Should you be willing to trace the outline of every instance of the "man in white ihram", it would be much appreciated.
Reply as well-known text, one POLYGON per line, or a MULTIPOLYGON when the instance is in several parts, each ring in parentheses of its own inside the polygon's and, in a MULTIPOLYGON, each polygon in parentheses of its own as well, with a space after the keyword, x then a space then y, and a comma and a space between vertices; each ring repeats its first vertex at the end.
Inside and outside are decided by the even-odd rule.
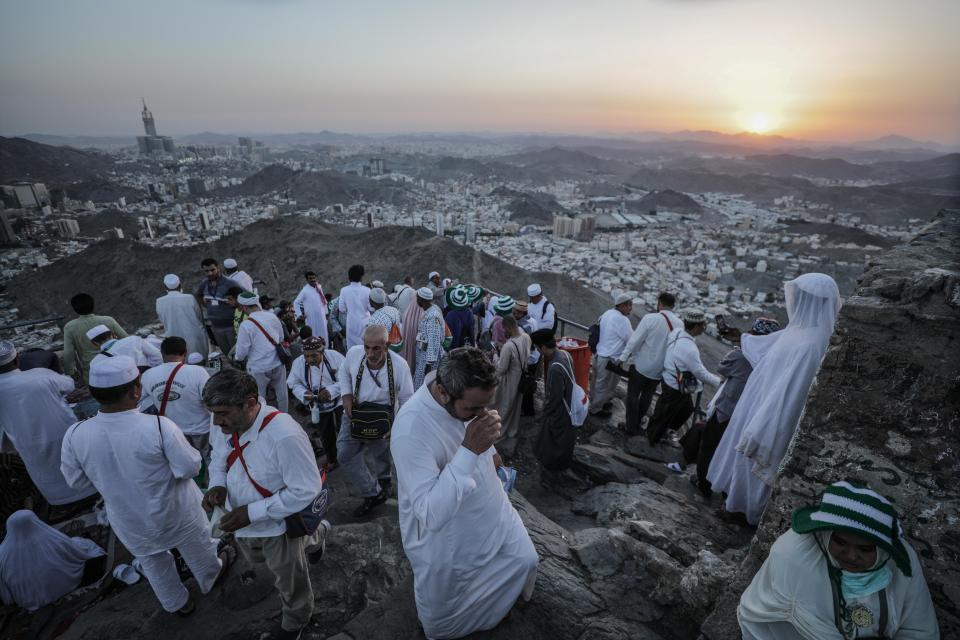
POLYGON ((398 414, 391 434, 391 449, 397 471, 399 512, 403 545, 414 572, 415 597, 419 618, 428 639, 458 638, 499 625, 520 597, 531 598, 539 558, 521 519, 507 497, 496 470, 499 460, 493 445, 500 433, 500 417, 486 408, 495 391, 497 380, 494 366, 475 348, 453 349, 398 414))
POLYGON ((325 344, 329 344, 329 339, 327 325, 327 309, 328 301, 315 272, 308 271, 304 274, 306 283, 293 301, 294 312, 297 319, 303 319, 305 323, 311 327, 314 336, 322 337, 325 344))
POLYGON ((204 326, 202 313, 196 298, 192 295, 181 292, 181 279, 176 274, 166 274, 162 280, 168 293, 156 300, 156 312, 164 326, 165 336, 176 336, 181 337, 186 341, 188 353, 200 353, 205 360, 209 350, 208 339, 204 326))

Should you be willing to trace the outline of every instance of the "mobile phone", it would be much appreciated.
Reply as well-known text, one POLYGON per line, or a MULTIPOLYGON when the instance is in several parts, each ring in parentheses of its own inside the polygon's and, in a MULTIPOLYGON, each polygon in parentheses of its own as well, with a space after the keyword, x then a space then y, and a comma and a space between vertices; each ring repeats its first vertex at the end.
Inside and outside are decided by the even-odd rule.
POLYGON ((719 333, 723 334, 728 330, 728 326, 723 315, 716 315, 715 320, 717 327, 719 333))

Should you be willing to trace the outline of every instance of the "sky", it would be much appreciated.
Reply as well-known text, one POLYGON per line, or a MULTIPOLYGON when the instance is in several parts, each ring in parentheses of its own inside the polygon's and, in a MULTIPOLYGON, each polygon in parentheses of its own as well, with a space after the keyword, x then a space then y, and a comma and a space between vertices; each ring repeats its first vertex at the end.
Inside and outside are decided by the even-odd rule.
POLYGON ((707 129, 731 133, 754 131, 810 140, 852 141, 896 134, 951 144, 960 144, 959 0, 507 0, 360 0, 0 0, 0 136, 33 133, 133 136, 141 132, 140 97, 146 97, 161 134, 178 135, 195 132, 268 133, 329 130, 347 132, 539 132, 589 134, 707 129))

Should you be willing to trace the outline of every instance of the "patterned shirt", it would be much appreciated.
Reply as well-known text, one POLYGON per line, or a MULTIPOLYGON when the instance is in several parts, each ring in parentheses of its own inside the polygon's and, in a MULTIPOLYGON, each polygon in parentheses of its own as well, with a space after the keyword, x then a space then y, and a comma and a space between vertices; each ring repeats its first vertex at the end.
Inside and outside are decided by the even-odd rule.
POLYGON ((440 308, 432 304, 423 314, 419 323, 418 340, 418 349, 425 352, 425 358, 427 363, 434 363, 438 361, 441 355, 445 324, 440 308))

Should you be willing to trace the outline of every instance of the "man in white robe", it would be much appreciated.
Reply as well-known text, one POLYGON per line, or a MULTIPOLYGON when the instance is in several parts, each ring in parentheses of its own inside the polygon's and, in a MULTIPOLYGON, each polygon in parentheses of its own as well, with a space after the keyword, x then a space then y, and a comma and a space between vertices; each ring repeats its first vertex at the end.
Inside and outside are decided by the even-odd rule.
POLYGON ((129 357, 134 360, 137 365, 141 370, 162 364, 163 360, 159 349, 148 341, 136 335, 132 335, 117 339, 115 333, 105 325, 98 325, 87 332, 88 339, 99 349, 100 353, 94 359, 110 358, 122 355, 129 357))
POLYGON ((403 545, 414 572, 415 597, 419 618, 428 639, 458 638, 497 626, 521 596, 527 599, 532 595, 538 564, 538 555, 521 519, 507 497, 496 471, 498 457, 493 445, 500 432, 500 416, 485 409, 494 396, 497 379, 493 366, 477 348, 453 349, 399 413, 391 435, 391 449, 397 470, 399 511, 403 545))
POLYGON ((62 505, 81 500, 95 494, 97 489, 89 486, 75 489, 68 485, 60 469, 60 454, 63 437, 68 428, 77 421, 63 397, 74 391, 74 379, 42 367, 21 372, 15 347, 10 341, 0 341, 0 425, 4 434, 10 441, 23 461, 32 480, 50 505, 62 505))
POLYGON ((164 336, 180 336, 187 342, 189 353, 199 353, 205 359, 209 351, 208 337, 204 327, 202 313, 198 303, 193 295, 183 293, 180 278, 174 274, 167 274, 163 280, 168 293, 156 300, 156 312, 164 327, 164 336))
POLYGON ((397 285, 395 293, 391 297, 391 305, 399 310, 401 317, 405 314, 406 310, 410 303, 414 301, 416 294, 414 286, 414 279, 412 275, 407 275, 402 284, 397 285))
POLYGON ((208 519, 201 506, 202 495, 193 478, 201 469, 201 454, 187 442, 180 429, 168 418, 142 414, 137 409, 142 391, 139 372, 133 360, 122 354, 111 358, 97 357, 91 364, 89 380, 91 394, 102 405, 97 416, 71 426, 63 437, 61 470, 68 484, 76 488, 94 486, 102 495, 110 525, 123 545, 141 562, 143 571, 165 611, 187 615, 195 609, 187 590, 181 582, 171 550, 176 548, 196 579, 202 593, 208 593, 229 563, 221 562, 234 554, 224 551, 218 559, 216 542, 210 538, 208 519))
POLYGON ((363 343, 363 332, 366 326, 370 313, 369 299, 370 289, 360 283, 364 274, 364 267, 360 265, 352 265, 348 271, 349 284, 341 289, 338 303, 341 316, 346 315, 346 350, 363 343))
POLYGON ((293 302, 295 317, 298 319, 303 318, 305 323, 312 328, 313 336, 322 337, 326 345, 329 341, 327 323, 327 309, 328 301, 318 280, 316 273, 309 271, 305 273, 306 283, 293 302))
POLYGON ((244 271, 239 269, 237 261, 232 258, 226 258, 223 263, 225 276, 237 283, 244 291, 248 291, 257 294, 257 290, 254 286, 252 277, 244 271))

